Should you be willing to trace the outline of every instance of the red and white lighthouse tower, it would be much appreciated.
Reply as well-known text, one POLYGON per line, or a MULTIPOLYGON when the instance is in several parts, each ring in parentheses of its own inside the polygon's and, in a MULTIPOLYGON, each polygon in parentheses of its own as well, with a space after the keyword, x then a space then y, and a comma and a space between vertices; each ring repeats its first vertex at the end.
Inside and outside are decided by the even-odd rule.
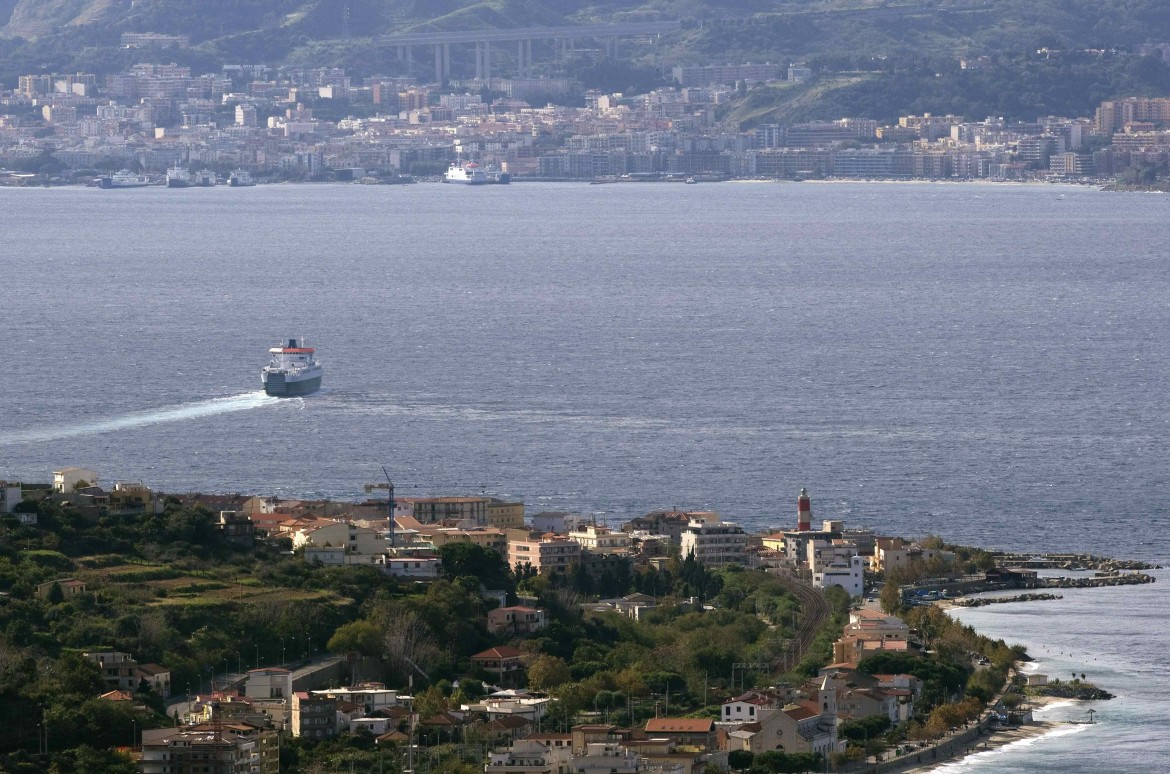
POLYGON ((798 518, 797 531, 810 531, 812 514, 811 509, 811 501, 806 489, 802 487, 798 499, 798 518))

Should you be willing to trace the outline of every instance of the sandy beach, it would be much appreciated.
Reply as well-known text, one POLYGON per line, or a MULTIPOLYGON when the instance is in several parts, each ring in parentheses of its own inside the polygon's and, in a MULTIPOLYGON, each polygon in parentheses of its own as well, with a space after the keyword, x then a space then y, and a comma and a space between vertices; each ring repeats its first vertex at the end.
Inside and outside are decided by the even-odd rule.
MULTIPOLYGON (((949 751, 948 757, 940 759, 931 759, 928 764, 926 760, 930 750, 922 752, 923 763, 902 770, 908 772, 923 772, 956 769, 966 757, 990 753, 1007 746, 1028 744, 1033 740, 1052 734, 1075 733, 1080 727, 1074 724, 1036 719, 1031 723, 1021 726, 1001 728, 974 741, 967 747, 949 751)), ((1070 700, 1056 697, 1029 697, 1026 704, 1037 714, 1043 714, 1046 708, 1076 703, 1070 700)))
MULTIPOLYGON (((1040 721, 1023 726, 1001 729, 981 739, 977 744, 973 744, 965 751, 945 759, 935 760, 905 769, 906 772, 924 772, 935 771, 955 766, 966 757, 993 751, 1011 744, 1015 744, 1040 737, 1066 726, 1067 724, 1040 721)), ((925 759, 930 753, 925 750, 922 757, 925 759)))

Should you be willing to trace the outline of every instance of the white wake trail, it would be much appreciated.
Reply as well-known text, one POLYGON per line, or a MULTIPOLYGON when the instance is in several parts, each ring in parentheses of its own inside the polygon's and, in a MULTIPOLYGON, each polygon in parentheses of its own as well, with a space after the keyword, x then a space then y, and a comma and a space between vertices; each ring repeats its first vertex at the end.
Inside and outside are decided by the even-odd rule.
POLYGON ((72 425, 65 425, 17 432, 0 436, 0 446, 51 441, 80 436, 93 435, 171 422, 183 421, 221 414, 258 408, 280 402, 287 399, 270 396, 261 391, 254 391, 231 396, 192 402, 170 406, 72 425))

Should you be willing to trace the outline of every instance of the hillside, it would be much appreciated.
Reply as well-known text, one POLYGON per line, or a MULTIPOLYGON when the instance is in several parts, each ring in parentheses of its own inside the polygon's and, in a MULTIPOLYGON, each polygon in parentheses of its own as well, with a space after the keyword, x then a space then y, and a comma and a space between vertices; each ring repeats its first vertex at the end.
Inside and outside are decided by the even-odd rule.
MULTIPOLYGON (((803 61, 830 78, 795 93, 771 92, 777 102, 768 106, 760 94, 735 109, 749 122, 771 116, 834 117, 848 113, 880 118, 905 109, 1013 115, 1090 108, 1098 100, 1128 93, 1163 93, 1170 89, 1170 76, 1158 62, 1137 66, 1118 62, 1114 52, 1131 52, 1143 43, 1170 41, 1170 16, 1160 0, 699 0, 196 0, 0 0, 0 85, 11 88, 20 74, 35 72, 114 72, 140 61, 176 61, 200 73, 238 62, 345 67, 357 76, 406 73, 406 65, 375 40, 378 35, 422 31, 487 29, 669 19, 681 21, 681 30, 655 41, 622 40, 621 56, 635 70, 623 76, 631 83, 654 84, 657 74, 676 64, 803 61), (188 35, 191 47, 154 52, 118 48, 122 31, 188 35), (955 74, 960 56, 991 56, 992 76, 969 77, 955 74), (1024 88, 1051 90, 1055 83, 1060 94, 1021 96, 1024 88), (1045 60, 1058 59, 1058 65, 1033 62, 1042 48, 1045 60)), ((605 88, 608 82, 581 77, 594 64, 587 55, 565 65, 554 64, 547 50, 535 58, 538 72, 581 78, 589 87, 605 88)), ((472 53, 459 46, 451 52, 456 75, 473 71, 472 53)), ((508 50, 499 50, 506 71, 508 50)))

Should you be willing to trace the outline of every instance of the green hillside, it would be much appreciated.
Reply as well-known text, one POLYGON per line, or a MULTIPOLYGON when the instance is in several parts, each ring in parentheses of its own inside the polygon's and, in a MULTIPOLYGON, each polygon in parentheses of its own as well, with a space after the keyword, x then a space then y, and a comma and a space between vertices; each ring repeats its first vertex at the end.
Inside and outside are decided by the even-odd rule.
MULTIPOLYGON (((202 73, 229 62, 342 66, 358 75, 405 73, 405 65, 374 40, 380 35, 404 32, 483 29, 650 20, 678 20, 682 29, 657 41, 622 40, 621 55, 636 82, 652 85, 657 74, 676 64, 806 61, 821 78, 793 93, 771 90, 775 104, 762 104, 762 93, 734 109, 749 123, 765 116, 831 117, 846 112, 878 118, 908 108, 1021 115, 1053 110, 1084 109, 1100 99, 1127 93, 1170 92, 1170 79, 1161 63, 1123 56, 1143 43, 1170 41, 1170 17, 1163 0, 644 0, 146 0, 0 0, 0 83, 11 89, 20 73, 72 71, 113 72, 139 61, 176 61, 202 73), (158 52, 120 50, 119 34, 129 31, 188 35, 192 47, 158 52), (978 75, 957 73, 959 57, 991 56, 996 66, 978 75), (1043 62, 1036 61, 1039 48, 1052 51, 1043 62)), ((597 64, 584 58, 560 67, 538 52, 535 63, 545 74, 575 76, 597 64)), ((470 53, 461 47, 452 51, 456 73, 471 70, 470 53)), ((499 50, 505 70, 510 52, 499 50)))

